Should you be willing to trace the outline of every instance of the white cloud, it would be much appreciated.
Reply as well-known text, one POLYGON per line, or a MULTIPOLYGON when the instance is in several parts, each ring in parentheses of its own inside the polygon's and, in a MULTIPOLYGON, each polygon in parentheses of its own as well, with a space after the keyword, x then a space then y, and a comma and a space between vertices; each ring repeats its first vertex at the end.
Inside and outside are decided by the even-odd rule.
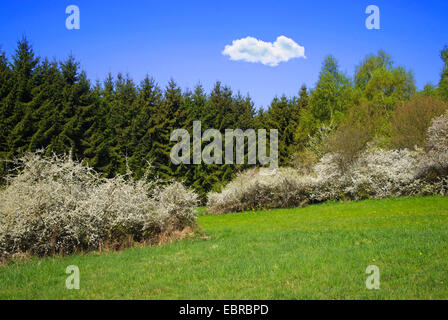
POLYGON ((248 62, 259 63, 273 67, 278 65, 281 62, 285 62, 294 58, 305 58, 305 48, 299 45, 291 39, 284 36, 279 36, 274 43, 270 42, 265 42, 249 36, 245 38, 233 41, 231 45, 226 45, 222 53, 224 55, 229 55, 231 60, 243 60, 248 62))

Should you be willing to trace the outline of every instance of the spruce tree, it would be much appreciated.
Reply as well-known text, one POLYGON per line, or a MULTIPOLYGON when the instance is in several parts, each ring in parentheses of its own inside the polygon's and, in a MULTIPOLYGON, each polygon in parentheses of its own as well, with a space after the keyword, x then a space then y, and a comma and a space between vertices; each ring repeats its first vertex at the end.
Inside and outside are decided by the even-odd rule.
POLYGON ((148 162, 151 162, 151 157, 153 146, 153 139, 155 139, 156 134, 155 130, 156 125, 162 121, 161 106, 161 102, 162 94, 160 89, 153 79, 146 76, 142 82, 139 89, 138 95, 135 101, 137 114, 131 123, 131 134, 130 147, 133 151, 130 161, 131 168, 137 177, 141 177, 146 169, 148 162))
POLYGON ((170 142, 170 137, 173 130, 178 129, 185 128, 188 120, 189 119, 188 110, 183 103, 183 96, 181 90, 177 85, 174 80, 170 80, 165 90, 162 103, 161 104, 161 112, 157 117, 161 121, 154 127, 156 128, 153 140, 153 147, 151 151, 151 156, 153 160, 153 163, 157 169, 157 173, 160 178, 167 180, 177 177, 181 177, 183 172, 186 170, 185 165, 181 164, 176 166, 172 162, 170 156, 171 149, 177 142, 170 142))
MULTIPOLYGON (((28 148, 31 152, 37 149, 47 148, 55 137, 60 134, 63 123, 61 119, 61 111, 63 103, 63 97, 62 95, 64 84, 57 62, 50 62, 45 59, 37 72, 39 80, 37 86, 34 91, 35 94, 31 103, 34 107, 34 112, 33 116, 35 129, 28 148)), ((49 147, 46 152, 51 152, 49 147)))
POLYGON ((7 101, 7 98, 10 94, 13 85, 12 72, 9 67, 9 63, 4 52, 0 50, 0 160, 8 150, 7 139, 9 135, 10 127, 7 122, 8 118, 12 115, 11 102, 7 101))
POLYGON ((12 114, 13 106, 11 94, 11 90, 13 85, 13 81, 12 72, 9 66, 9 63, 4 52, 0 50, 0 162, 0 184, 3 183, 3 178, 7 172, 8 164, 6 160, 9 152, 8 141, 8 137, 10 133, 11 126, 8 121, 12 114))
POLYGON ((309 95, 307 87, 303 84, 299 93, 299 97, 296 103, 294 110, 296 124, 295 126, 293 147, 291 151, 291 155, 295 152, 299 152, 303 151, 309 138, 308 133, 312 130, 313 122, 311 121, 301 121, 307 118, 306 117, 311 115, 309 108, 309 95))
POLYGON ((33 49, 27 39, 23 38, 18 44, 13 60, 12 69, 13 85, 10 94, 10 99, 8 99, 6 108, 10 114, 6 120, 6 126, 11 129, 8 139, 8 158, 15 156, 27 150, 33 133, 34 126, 33 115, 34 111, 33 107, 30 103, 33 98, 33 91, 35 84, 36 69, 39 63, 39 58, 35 56, 33 49))
POLYGON ((82 157, 84 152, 83 141, 84 133, 88 130, 91 125, 92 115, 94 113, 96 103, 92 94, 91 86, 84 71, 79 71, 79 64, 71 54, 66 61, 60 64, 61 73, 64 85, 62 91, 62 104, 59 117, 57 121, 58 130, 60 130, 59 134, 53 139, 50 145, 51 152, 64 153, 70 152, 77 157, 82 157))
POLYGON ((448 46, 444 46, 446 47, 441 51, 440 56, 444 64, 442 71, 441 77, 438 90, 439 90, 439 94, 446 99, 448 99, 448 46))
MULTIPOLYGON (((104 133, 107 147, 114 156, 110 160, 114 162, 109 165, 110 170, 107 174, 112 175, 118 173, 126 173, 126 160, 131 157, 133 152, 130 147, 131 138, 130 125, 136 114, 135 105, 135 100, 137 96, 137 89, 133 81, 128 77, 119 73, 113 87, 113 97, 108 96, 109 112, 107 116, 107 125, 108 131, 104 133)), ((110 85, 106 80, 105 95, 110 94, 110 85)))
POLYGON ((289 148, 293 145, 294 139, 294 131, 296 123, 294 122, 292 117, 293 109, 291 101, 287 97, 283 95, 280 99, 276 97, 272 101, 267 113, 266 120, 267 129, 274 129, 278 130, 278 134, 279 142, 278 140, 279 154, 279 163, 284 164, 288 163, 289 157, 289 148))
POLYGON ((104 82, 103 88, 98 85, 94 89, 93 94, 97 101, 96 109, 92 117, 92 126, 85 132, 82 143, 84 152, 83 157, 89 165, 110 178, 119 172, 121 162, 119 151, 114 138, 113 131, 109 126, 110 108, 115 95, 114 80, 110 73, 104 82))

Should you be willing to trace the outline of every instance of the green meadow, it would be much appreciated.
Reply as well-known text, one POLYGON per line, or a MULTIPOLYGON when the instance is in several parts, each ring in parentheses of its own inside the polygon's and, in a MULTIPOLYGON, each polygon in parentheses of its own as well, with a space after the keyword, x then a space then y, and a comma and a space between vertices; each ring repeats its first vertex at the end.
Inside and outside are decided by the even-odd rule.
POLYGON ((324 204, 302 208, 228 214, 219 216, 199 215, 198 222, 201 229, 187 239, 160 246, 132 248, 117 252, 95 252, 59 257, 37 258, 9 261, 0 267, 0 299, 448 299, 448 197, 421 197, 324 204), (68 276, 65 272, 68 265, 77 265, 80 271, 80 290, 68 290, 65 285, 68 276), (370 265, 378 266, 380 273, 380 290, 366 289, 366 268, 370 265))

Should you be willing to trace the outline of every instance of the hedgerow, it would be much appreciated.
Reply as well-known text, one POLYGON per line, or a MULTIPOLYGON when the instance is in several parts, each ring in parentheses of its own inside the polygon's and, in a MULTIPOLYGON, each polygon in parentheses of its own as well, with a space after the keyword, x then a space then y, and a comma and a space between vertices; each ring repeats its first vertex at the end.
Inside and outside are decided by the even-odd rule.
POLYGON ((350 200, 373 199, 404 196, 425 195, 435 194, 448 195, 448 113, 432 120, 431 125, 427 131, 426 148, 385 150, 370 145, 352 161, 341 167, 341 155, 337 153, 326 153, 315 166, 312 174, 303 174, 299 170, 288 168, 280 168, 276 174, 268 176, 260 174, 259 169, 252 169, 239 175, 220 192, 211 192, 208 197, 208 211, 216 214, 248 210, 293 207, 333 200, 350 200))
POLYGON ((41 255, 47 255, 57 253, 69 253, 79 250, 94 250, 113 244, 119 246, 128 241, 150 241, 162 233, 180 230, 194 224, 197 201, 197 195, 176 181, 162 187, 156 180, 148 181, 146 176, 138 180, 131 179, 131 175, 118 175, 113 178, 104 178, 92 169, 72 159, 69 155, 44 157, 41 151, 27 154, 16 162, 18 166, 14 175, 8 177, 7 185, 0 191, 0 257, 22 252, 41 255))

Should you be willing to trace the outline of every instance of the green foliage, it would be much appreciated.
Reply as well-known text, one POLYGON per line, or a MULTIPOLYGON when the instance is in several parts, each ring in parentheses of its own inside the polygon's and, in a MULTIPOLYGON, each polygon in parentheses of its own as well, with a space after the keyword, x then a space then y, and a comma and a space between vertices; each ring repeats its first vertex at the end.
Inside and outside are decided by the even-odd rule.
MULTIPOLYGON (((192 134, 193 121, 202 121, 202 131, 215 127, 223 134, 225 129, 275 129, 279 131, 279 161, 282 166, 294 165, 305 170, 328 150, 330 138, 340 134, 341 139, 355 137, 354 132, 365 130, 366 108, 376 117, 379 124, 367 137, 391 140, 391 119, 395 109, 410 99, 415 93, 413 74, 402 67, 396 67, 390 57, 383 51, 365 58, 357 68, 353 80, 341 72, 334 57, 328 56, 323 63, 316 86, 311 90, 302 85, 298 96, 274 98, 268 108, 257 110, 250 96, 245 96, 218 82, 208 95, 200 84, 192 90, 181 90, 173 80, 163 90, 149 75, 137 86, 128 75, 107 76, 105 80, 92 85, 80 68, 80 64, 71 54, 64 62, 50 61, 36 56, 28 40, 24 38, 19 43, 10 63, 4 52, 0 51, 0 159, 9 160, 25 152, 45 148, 47 153, 71 153, 75 159, 83 159, 99 172, 108 177, 126 173, 129 168, 137 179, 141 177, 151 162, 152 168, 149 178, 159 177, 167 181, 172 179, 181 180, 200 194, 203 201, 210 190, 218 191, 249 165, 173 165, 170 160, 170 151, 175 142, 170 142, 170 134, 174 129, 185 128, 192 134)), ((445 63, 438 89, 429 85, 418 95, 434 97, 438 95, 448 97, 448 48, 440 54, 445 63)), ((4 177, 9 165, 8 161, 1 161, 0 177, 4 177)))
POLYGON ((360 92, 360 98, 366 100, 387 112, 393 111, 400 103, 409 99, 416 91, 414 78, 412 72, 408 71, 402 66, 395 67, 391 57, 381 50, 377 55, 370 55, 356 68, 355 77, 355 89, 360 92))
POLYGON ((313 117, 317 120, 319 124, 329 123, 343 113, 351 103, 353 89, 350 81, 339 69, 338 64, 335 58, 329 55, 325 60, 322 67, 316 87, 312 93, 310 99, 310 110, 313 117))
MULTIPOLYGON (((340 167, 346 167, 356 159, 360 152, 364 150, 369 143, 374 143, 383 146, 390 138, 390 124, 392 115, 396 109, 404 104, 416 93, 415 82, 411 72, 400 66, 396 66, 390 57, 382 50, 376 55, 369 55, 355 68, 354 83, 350 104, 345 103, 346 109, 337 116, 333 117, 333 126, 329 128, 333 131, 321 142, 327 147, 323 149, 340 155, 340 167)), ((427 87, 426 94, 431 94, 431 88, 427 87)))
POLYGON ((300 99, 300 103, 298 125, 296 128, 295 135, 296 148, 299 152, 303 151, 317 140, 312 137, 317 137, 320 143, 324 143, 319 136, 321 132, 327 128, 332 128, 339 120, 346 110, 353 102, 353 87, 350 80, 340 71, 336 60, 333 56, 328 56, 323 63, 315 89, 311 93, 309 99, 306 90, 302 89, 300 99))
POLYGON ((422 96, 429 97, 433 97, 437 95, 437 88, 431 84, 429 83, 425 85, 422 91, 421 91, 418 93, 422 96))

